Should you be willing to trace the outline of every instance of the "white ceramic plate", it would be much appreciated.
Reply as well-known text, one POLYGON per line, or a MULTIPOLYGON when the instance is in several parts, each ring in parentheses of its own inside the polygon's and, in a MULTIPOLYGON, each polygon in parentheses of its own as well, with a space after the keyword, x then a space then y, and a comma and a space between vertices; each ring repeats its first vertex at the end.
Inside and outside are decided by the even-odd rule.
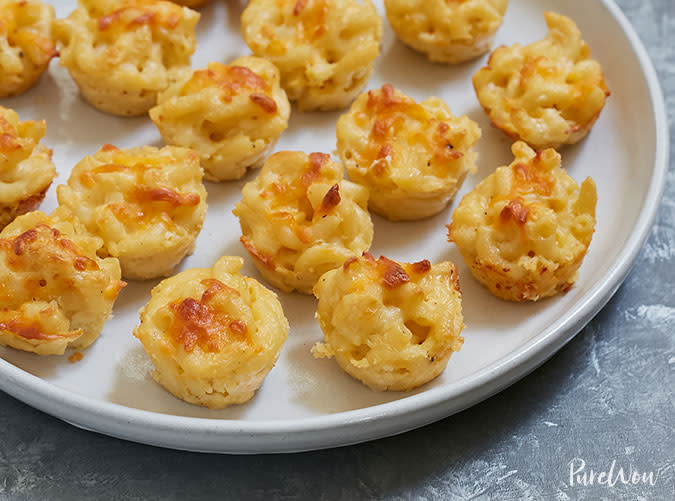
MULTIPOLYGON (((299 295, 279 294, 292 328, 279 362, 255 397, 247 404, 215 412, 181 402, 159 387, 149 375, 150 365, 138 341, 130 334, 155 282, 131 283, 121 294, 99 340, 74 364, 64 357, 42 357, 0 348, 0 388, 33 406, 83 428, 131 440, 173 448, 232 453, 300 451, 349 444, 406 431, 455 413, 497 392, 534 369, 566 343, 597 313, 621 284, 646 237, 659 203, 667 167, 667 131, 662 94, 647 54, 624 16, 611 0, 512 0, 495 44, 530 43, 546 34, 542 12, 553 9, 575 19, 604 70, 612 95, 589 137, 579 145, 562 150, 564 166, 578 182, 590 174, 598 185, 597 230, 577 282, 568 294, 533 304, 512 304, 495 299, 471 277, 456 248, 445 240, 453 206, 436 217, 416 223, 391 223, 374 216, 375 236, 372 252, 401 260, 452 260, 458 264, 464 299, 465 343, 441 377, 412 393, 374 393, 342 372, 334 361, 315 360, 308 350, 322 336, 314 317, 315 299, 299 295)), ((82 102, 66 71, 54 62, 39 86, 19 98, 0 103, 16 109, 24 119, 47 118, 48 128, 44 143, 53 148, 59 183, 65 182, 73 164, 108 141, 122 147, 161 143, 159 135, 148 118, 122 119, 102 114, 82 102)), ((385 19, 383 47, 369 89, 390 82, 419 100, 434 94, 445 99, 455 114, 465 113, 478 122, 484 133, 479 145, 479 173, 469 178, 456 200, 497 166, 511 162, 510 141, 489 124, 474 95, 470 79, 486 58, 455 67, 434 65, 396 41, 385 19)), ((241 181, 224 184, 207 183, 209 212, 194 254, 183 262, 181 268, 209 266, 222 254, 246 255, 239 243, 239 227, 231 211, 244 183, 253 179, 254 172, 241 181)), ((249 52, 239 36, 240 1, 215 1, 203 11, 198 30, 199 45, 192 64, 199 68, 213 60, 225 62, 249 52)), ((335 123, 340 113, 295 113, 277 148, 331 152, 335 147, 335 123)), ((64 17, 74 6, 73 0, 57 4, 57 14, 64 17)), ((55 207, 55 191, 52 187, 42 208, 49 211, 55 207)), ((248 257, 244 272, 259 278, 248 257)))

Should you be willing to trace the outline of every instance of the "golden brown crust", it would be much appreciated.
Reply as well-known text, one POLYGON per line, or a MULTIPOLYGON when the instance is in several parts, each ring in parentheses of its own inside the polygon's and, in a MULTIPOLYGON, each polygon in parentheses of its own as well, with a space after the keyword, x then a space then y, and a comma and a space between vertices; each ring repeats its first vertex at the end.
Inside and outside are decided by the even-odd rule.
POLYGON ((195 27, 200 15, 186 7, 180 7, 172 2, 160 0, 81 0, 77 9, 66 18, 54 21, 54 35, 59 47, 61 64, 66 67, 77 84, 83 96, 95 107, 104 112, 124 116, 134 116, 146 113, 157 102, 157 94, 167 88, 173 79, 176 72, 189 67, 191 55, 196 48, 195 27))
POLYGON ((52 6, 44 3, 40 0, 0 0, 0 98, 18 95, 35 85, 49 65, 52 58, 57 56, 58 52, 52 40, 52 32, 51 27, 54 16, 54 10, 52 6))
POLYGON ((161 282, 152 292, 152 297, 140 314, 141 321, 134 331, 134 335, 141 341, 155 367, 154 379, 176 396, 188 402, 216 409, 250 400, 276 362, 288 334, 289 326, 277 297, 256 281, 239 273, 244 260, 238 257, 223 256, 209 269, 189 269, 161 282))
POLYGON ((366 84, 373 68, 373 61, 379 53, 382 30, 381 21, 371 0, 252 0, 242 15, 242 31, 244 39, 254 54, 268 59, 278 67, 281 73, 282 86, 286 91, 290 100, 296 102, 300 110, 329 110, 342 108, 348 105, 366 84))
POLYGON ((124 283, 120 281, 119 262, 114 258, 100 259, 96 255, 100 240, 87 235, 83 227, 67 210, 59 208, 50 217, 40 212, 33 212, 20 216, 0 233, 0 344, 43 355, 60 354, 69 346, 84 348, 97 338, 104 323, 111 313, 113 303, 124 283))
POLYGON ((544 39, 525 46, 517 44, 510 47, 499 47, 490 56, 487 65, 474 75, 473 84, 479 101, 494 125, 515 140, 523 140, 536 149, 558 148, 562 145, 576 143, 588 133, 597 119, 609 94, 600 64, 591 58, 589 46, 584 42, 575 23, 567 17, 548 11, 544 16, 550 32, 544 39))
POLYGON ((432 62, 457 63, 472 59, 488 51, 495 33, 501 25, 509 0, 466 0, 458 1, 436 0, 385 0, 386 15, 397 36, 406 44, 414 49, 426 54, 432 62))
POLYGON ((595 226, 595 208, 597 197, 594 183, 589 177, 579 186, 560 168, 560 155, 552 149, 535 152, 521 141, 512 146, 515 158, 511 165, 499 168, 462 199, 453 216, 449 231, 449 239, 456 243, 466 263, 476 278, 498 297, 514 301, 535 300, 569 290, 576 279, 578 269, 588 249, 595 226))
POLYGON ((193 9, 202 7, 206 5, 211 1, 209 0, 171 0, 175 3, 188 7, 193 9))
POLYGON ((286 152, 277 153, 268 159, 257 178, 244 187, 242 201, 236 205, 234 213, 240 220, 243 235, 241 241, 253 259, 256 266, 267 281, 287 292, 294 290, 308 294, 321 274, 330 269, 339 266, 349 257, 367 250, 372 240, 373 226, 366 208, 368 192, 364 188, 342 179, 342 166, 323 153, 286 152))
POLYGON ((203 279, 200 283, 206 287, 199 300, 193 298, 177 299, 169 303, 169 309, 173 315, 172 322, 168 332, 175 342, 182 345, 182 349, 189 353, 197 346, 203 351, 210 352, 219 352, 225 344, 237 341, 248 341, 246 322, 234 318, 229 314, 222 311, 218 306, 219 301, 228 300, 221 296, 241 296, 237 290, 227 286, 215 278, 203 279))
POLYGON ((174 83, 159 95, 157 106, 150 110, 150 116, 167 143, 193 149, 199 153, 207 180, 221 181, 241 178, 248 168, 254 168, 260 165, 288 125, 290 106, 285 93, 281 88, 279 72, 273 64, 261 58, 250 56, 237 59, 227 65, 211 62, 206 69, 181 72, 174 83))
POLYGON ((312 351, 316 357, 334 357, 342 369, 374 390, 400 391, 413 389, 438 376, 445 368, 452 353, 460 349, 463 342, 461 335, 462 327, 461 296, 457 282, 457 271, 453 263, 447 262, 432 265, 426 260, 415 263, 399 263, 381 256, 376 260, 368 252, 359 257, 352 257, 339 268, 328 272, 321 277, 313 290, 318 300, 317 317, 326 342, 317 344, 312 351))
POLYGON ((351 179, 370 190, 370 209, 392 220, 412 220, 430 216, 444 209, 461 186, 468 172, 475 169, 476 154, 473 148, 481 134, 480 127, 466 116, 454 117, 445 103, 433 97, 419 103, 386 83, 381 89, 371 90, 359 97, 348 112, 339 119, 337 127, 338 152, 351 179))
POLYGON ((45 134, 46 121, 20 121, 18 116, 13 110, 0 106, 0 170, 2 174, 0 181, 0 230, 18 216, 38 208, 56 174, 56 170, 51 159, 52 151, 38 143, 45 134))
POLYGON ((201 229, 206 213, 206 191, 202 183, 202 172, 196 152, 182 148, 166 147, 160 149, 148 146, 122 150, 110 145, 104 145, 97 153, 84 159, 73 168, 67 185, 58 186, 57 193, 59 203, 77 215, 91 233, 103 239, 103 245, 98 254, 104 256, 113 256, 119 258, 125 278, 146 279, 170 274, 175 266, 192 250, 195 240, 201 229))

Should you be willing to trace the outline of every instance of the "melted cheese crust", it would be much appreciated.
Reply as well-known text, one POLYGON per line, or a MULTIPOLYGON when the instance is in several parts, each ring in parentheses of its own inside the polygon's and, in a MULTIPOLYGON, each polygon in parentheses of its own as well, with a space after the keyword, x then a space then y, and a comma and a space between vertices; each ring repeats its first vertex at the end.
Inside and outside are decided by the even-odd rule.
POLYGON ((438 213, 446 207, 461 186, 467 173, 474 170, 477 155, 473 148, 482 134, 478 125, 466 116, 454 117, 445 103, 434 96, 418 104, 411 98, 387 84, 380 89, 362 94, 353 104, 350 110, 339 119, 337 126, 337 149, 350 178, 370 190, 369 206, 372 210, 392 220, 405 220, 418 219, 438 213))
POLYGON ((59 47, 61 64, 67 68, 85 98, 95 107, 108 113, 125 116, 142 115, 156 104, 157 94, 167 88, 173 77, 173 72, 190 66, 190 58, 196 47, 195 27, 199 18, 199 13, 168 1, 154 0, 80 0, 78 8, 66 18, 54 22, 54 33, 59 47))
POLYGON ((204 6, 210 2, 210 0, 172 0, 174 3, 185 6, 191 8, 199 8, 204 6))
POLYGON ((190 150, 174 147, 155 148, 148 146, 122 150, 110 145, 104 145, 98 152, 85 158, 73 168, 67 185, 61 185, 56 189, 59 203, 68 208, 83 222, 89 232, 104 240, 99 255, 119 257, 124 277, 132 279, 146 279, 169 275, 175 266, 192 251, 206 214, 206 191, 202 183, 202 172, 197 154, 190 150))
POLYGON ((211 62, 206 69, 185 71, 168 89, 159 95, 157 106, 150 110, 150 117, 158 128, 164 140, 169 144, 191 148, 199 152, 206 179, 218 181, 242 178, 247 168, 259 166, 287 126, 290 113, 290 105, 285 93, 280 87, 279 70, 270 62, 258 57, 243 57, 233 61, 228 65, 211 62))
POLYGON ((517 44, 510 47, 500 47, 491 54, 487 65, 474 75, 473 83, 478 99, 493 123, 511 137, 525 141, 536 149, 557 148, 564 144, 572 144, 580 140, 589 132, 599 115, 609 94, 600 64, 591 58, 590 51, 575 23, 565 16, 547 11, 545 18, 549 32, 544 39, 525 46, 517 44))
POLYGON ((257 178, 244 186, 242 200, 235 206, 234 213, 239 219, 242 230, 242 243, 253 258, 256 266, 267 281, 287 293, 294 290, 311 295, 313 285, 323 273, 342 264, 349 257, 367 250, 373 239, 373 225, 367 210, 368 190, 343 179, 343 168, 326 154, 283 151, 272 155, 264 165, 257 178))
POLYGON ((101 243, 100 239, 88 235, 82 225, 65 208, 59 208, 50 216, 38 211, 20 216, 0 233, 0 344, 42 355, 63 354, 67 347, 84 348, 94 342, 111 312, 113 304, 124 283, 120 281, 120 267, 116 258, 101 259, 95 254, 101 243))
POLYGON ((18 115, 13 110, 0 106, 0 230, 12 221, 17 216, 36 209, 42 201, 56 174, 56 169, 51 159, 53 151, 38 143, 45 134, 46 126, 46 121, 20 121, 18 115))
POLYGON ((242 276, 239 272, 244 261, 238 257, 223 256, 209 269, 189 269, 163 281, 152 290, 152 297, 140 313, 140 323, 134 331, 155 366, 154 379, 177 397, 191 403, 217 409, 250 400, 278 358, 290 328, 276 295, 251 278, 242 276))
POLYGON ((300 110, 329 110, 343 108, 351 102, 366 84, 373 70, 373 61, 379 55, 382 32, 381 20, 371 0, 252 0, 242 15, 242 30, 244 39, 254 54, 270 60, 279 68, 283 87, 292 101, 296 101, 300 110))
POLYGON ((433 62, 457 63, 474 58, 488 51, 495 33, 501 25, 509 0, 385 0, 386 15, 393 29, 401 40, 414 49, 426 54, 433 62))
POLYGON ((324 274, 313 289, 318 301, 317 317, 326 341, 315 345, 312 351, 316 357, 334 357, 342 369, 374 390, 406 391, 410 390, 431 380, 443 372, 452 353, 461 349, 463 322, 459 285, 455 265, 449 261, 432 265, 426 260, 410 264, 399 263, 381 256, 377 261, 366 252, 362 257, 351 257, 340 267, 324 274))
POLYGON ((578 270, 590 244, 596 223, 595 214, 597 195, 594 182, 588 177, 580 186, 561 169, 561 156, 553 149, 535 152, 523 142, 516 142, 512 148, 515 159, 509 166, 500 167, 464 197, 454 212, 449 230, 449 240, 455 242, 468 266, 476 278, 498 297, 512 301, 535 300, 569 290, 576 279, 578 270))
POLYGON ((54 16, 54 9, 51 5, 45 4, 39 0, 0 0, 0 98, 21 94, 36 83, 47 68, 52 58, 59 55, 52 40, 51 27, 54 16))

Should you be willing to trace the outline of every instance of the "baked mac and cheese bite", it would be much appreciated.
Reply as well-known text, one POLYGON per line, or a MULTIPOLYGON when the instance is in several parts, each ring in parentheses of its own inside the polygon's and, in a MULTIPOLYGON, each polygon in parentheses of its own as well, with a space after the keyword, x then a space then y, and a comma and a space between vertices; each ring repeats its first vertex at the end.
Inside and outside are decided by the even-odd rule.
POLYGON ((393 220, 410 220, 424 218, 442 211, 453 198, 469 171, 474 171, 477 155, 473 148, 481 134, 479 126, 466 116, 454 117, 447 106, 440 98, 430 97, 419 104, 387 83, 380 89, 362 94, 353 104, 349 112, 340 118, 337 125, 337 150, 350 178, 370 190, 369 207, 375 212, 393 220))
POLYGON ((194 249, 195 241, 201 229, 207 209, 205 188, 202 183, 202 172, 197 154, 191 150, 177 147, 166 147, 159 149, 149 146, 127 149, 119 149, 107 144, 92 156, 87 156, 73 168, 67 184, 57 187, 57 196, 60 204, 70 209, 83 223, 89 232, 103 240, 99 255, 119 258, 124 278, 141 280, 169 275, 177 264, 194 249))
POLYGON ((449 230, 449 240, 456 244, 472 274, 496 296, 511 301, 533 301, 567 291, 577 279, 577 272, 588 249, 595 227, 596 188, 592 178, 587 178, 580 186, 561 169, 561 157, 553 148, 535 152, 523 142, 516 142, 511 148, 516 159, 508 166, 500 167, 480 183, 464 197, 454 212, 449 230))
POLYGON ((17 216, 38 208, 56 175, 56 170, 52 160, 52 151, 39 143, 45 133, 46 121, 20 121, 16 112, 0 105, 0 230, 12 221, 17 216))
POLYGON ((0 345, 43 355, 63 354, 67 347, 85 348, 95 341, 111 312, 113 304, 124 283, 120 281, 120 266, 116 258, 99 258, 96 253, 101 245, 101 240, 88 234, 79 221, 65 209, 59 208, 51 215, 36 211, 20 216, 0 232, 0 345))
POLYGON ((374 390, 404 391, 413 389, 433 379, 443 372, 452 353, 460 350, 463 343, 461 333, 463 326, 460 290, 455 265, 449 261, 432 265, 426 260, 414 263, 399 263, 381 256, 376 260, 367 252, 361 257, 351 257, 340 267, 324 274, 313 289, 318 301, 317 317, 326 342, 316 344, 312 351, 315 357, 334 357, 342 369, 374 390))
POLYGON ((196 47, 195 27, 199 18, 198 13, 169 1, 153 0, 79 0, 78 7, 67 18, 54 21, 54 32, 60 52, 60 61, 68 70, 86 100, 99 110, 116 115, 127 116, 142 115, 155 105, 158 92, 165 90, 172 80, 174 71, 190 66, 190 58, 196 47))
POLYGON ((52 40, 52 22, 54 18, 54 8, 40 0, 0 0, 0 98, 19 95, 37 83, 43 73, 47 68, 52 58, 59 54, 52 40))
POLYGON ((367 82, 373 70, 373 62, 379 53, 382 30, 381 20, 371 0, 251 0, 242 15, 242 30, 244 39, 254 54, 271 60, 280 69, 282 86, 286 91, 290 100, 295 101, 300 110, 330 110, 344 108, 355 98, 367 82))
POLYGON ((501 25, 509 0, 385 0, 386 15, 393 29, 401 41, 412 48, 427 55, 431 61, 445 63, 458 63, 478 57, 489 50, 496 32, 501 25))
POLYGON ((241 242, 248 251, 261 274, 269 283, 286 292, 295 290, 311 295, 313 286, 323 273, 342 264, 350 256, 361 253, 369 248, 373 237, 373 225, 367 210, 368 190, 343 179, 343 168, 339 163, 331 161, 328 154, 284 151, 272 155, 265 163, 256 179, 244 185, 242 201, 237 203, 233 212, 239 219, 242 231, 241 242))
POLYGON ((158 105, 150 110, 150 117, 158 128, 164 140, 169 144, 191 148, 199 153, 206 178, 215 182, 241 178, 248 168, 259 167, 287 126, 290 113, 290 105, 285 93, 280 87, 279 71, 273 64, 264 59, 256 57, 243 57, 232 61, 229 65, 213 62, 205 69, 193 71, 188 69, 158 97, 158 105))
POLYGON ((493 124, 514 139, 525 141, 535 149, 558 148, 562 145, 575 143, 585 137, 597 119, 610 93, 605 83, 602 69, 599 63, 591 57, 590 51, 575 23, 569 18, 553 12, 546 12, 545 19, 550 33, 543 39, 525 46, 517 44, 510 47, 499 47, 491 54, 487 64, 474 75, 473 83, 479 102, 489 116, 493 124))
POLYGON ((150 301, 140 312, 140 322, 133 334, 141 341, 155 368, 153 378, 175 396, 187 402, 217 409, 250 400, 278 359, 289 330, 289 325, 276 295, 251 278, 240 275, 243 260, 239 257, 223 256, 209 269, 189 269, 163 281, 153 289, 150 301))

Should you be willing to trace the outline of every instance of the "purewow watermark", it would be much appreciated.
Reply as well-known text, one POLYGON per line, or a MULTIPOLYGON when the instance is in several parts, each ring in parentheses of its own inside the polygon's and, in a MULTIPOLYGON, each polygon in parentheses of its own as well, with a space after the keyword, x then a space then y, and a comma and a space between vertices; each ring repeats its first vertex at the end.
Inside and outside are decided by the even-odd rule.
POLYGON ((579 486, 591 486, 596 485, 609 487, 613 487, 617 485, 647 485, 654 486, 657 480, 657 475, 652 471, 640 471, 636 469, 631 465, 626 469, 621 466, 617 466, 616 460, 612 460, 608 470, 601 470, 597 471, 591 468, 587 468, 586 460, 579 458, 575 458, 568 462, 569 472, 568 486, 572 487, 579 486))

